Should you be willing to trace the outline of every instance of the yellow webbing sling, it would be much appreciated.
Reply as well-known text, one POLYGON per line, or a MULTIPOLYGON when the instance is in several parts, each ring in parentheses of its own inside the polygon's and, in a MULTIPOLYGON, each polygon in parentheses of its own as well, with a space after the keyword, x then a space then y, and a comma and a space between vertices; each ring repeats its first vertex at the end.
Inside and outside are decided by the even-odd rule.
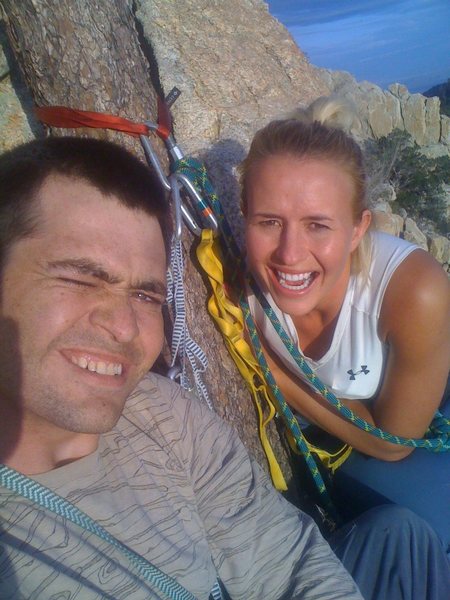
POLYGON ((269 464, 270 474, 275 487, 282 492, 288 489, 283 474, 274 454, 267 436, 266 429, 268 424, 274 416, 276 411, 265 384, 259 364, 254 357, 251 349, 244 337, 244 319, 241 309, 230 301, 225 293, 224 284, 223 268, 220 258, 220 250, 218 241, 214 239, 213 231, 205 228, 202 232, 202 237, 196 251, 198 259, 209 279, 213 292, 208 302, 208 310, 222 334, 229 351, 238 369, 245 381, 253 397, 258 414, 260 439, 269 464), (261 402, 262 398, 267 403, 268 415, 264 417, 261 402))
MULTIPOLYGON (((254 400, 258 414, 260 439, 268 461, 270 473, 274 486, 281 491, 287 490, 285 479, 269 442, 266 431, 268 423, 272 420, 276 412, 274 400, 269 387, 265 382, 261 369, 244 335, 244 318, 240 307, 235 305, 227 296, 224 284, 224 278, 220 247, 219 243, 212 230, 206 228, 202 233, 202 237, 196 251, 198 259, 209 279, 213 292, 208 302, 208 310, 222 334, 232 357, 247 385, 254 400), (262 401, 267 405, 268 415, 264 416, 262 401)), ((307 442, 310 450, 319 456, 324 465, 334 471, 347 459, 351 452, 351 447, 345 446, 333 454, 318 448, 307 442)), ((290 445, 296 453, 297 449, 292 436, 288 435, 290 445)))

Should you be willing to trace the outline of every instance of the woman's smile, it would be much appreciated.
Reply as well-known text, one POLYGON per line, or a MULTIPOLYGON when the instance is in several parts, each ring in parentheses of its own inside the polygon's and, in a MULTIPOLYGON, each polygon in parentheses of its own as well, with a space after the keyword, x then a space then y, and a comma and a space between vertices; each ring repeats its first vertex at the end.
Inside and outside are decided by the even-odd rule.
POLYGON ((300 159, 287 155, 275 155, 261 161, 254 173, 250 172, 247 189, 246 237, 248 265, 262 287, 269 292, 280 309, 293 317, 303 316, 316 309, 326 311, 331 306, 340 305, 345 294, 350 274, 351 254, 358 244, 366 229, 366 222, 355 223, 352 210, 352 200, 355 192, 352 178, 338 165, 328 160, 310 159, 300 159))

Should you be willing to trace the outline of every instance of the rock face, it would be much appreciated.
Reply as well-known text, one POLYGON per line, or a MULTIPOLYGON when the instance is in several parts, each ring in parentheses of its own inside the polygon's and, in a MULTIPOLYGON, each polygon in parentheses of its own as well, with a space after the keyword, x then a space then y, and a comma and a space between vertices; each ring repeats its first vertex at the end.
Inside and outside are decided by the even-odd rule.
MULTIPOLYGON (((186 0, 177 3, 164 0, 136 0, 134 5, 158 73, 159 83, 165 95, 176 85, 182 93, 172 108, 175 136, 186 153, 200 155, 207 165, 210 175, 223 202, 230 221, 240 237, 239 194, 234 169, 244 156, 250 140, 256 130, 270 120, 287 113, 299 105, 305 105, 319 96, 334 93, 348 98, 355 103, 362 123, 361 138, 379 138, 398 128, 408 131, 429 157, 450 153, 450 118, 439 115, 439 99, 409 93, 404 86, 395 83, 386 91, 368 82, 358 83, 349 73, 329 71, 312 66, 284 27, 268 13, 267 4, 261 0, 229 0, 225 2, 206 0, 186 0)), ((0 151, 32 137, 38 130, 26 91, 14 66, 5 37, 0 27, 0 42, 5 49, 0 56, 0 151)), ((442 264, 448 264, 450 251, 444 240, 427 240, 402 216, 392 214, 390 191, 385 189, 375 207, 375 220, 379 227, 396 235, 410 236, 422 246, 429 248, 442 264)))
MULTIPOLYGON (((29 105, 24 109, 19 99, 18 94, 24 99, 27 95, 24 85, 16 78, 14 86, 11 80, 10 68, 4 48, 8 51, 8 47, 5 35, 0 27, 0 133, 0 153, 26 140, 32 139, 33 133, 26 113, 29 113, 29 105)), ((26 99, 22 101, 26 103, 26 99)))
POLYGON ((224 2, 212 2, 208 0, 186 0, 177 3, 164 0, 137 0, 137 17, 142 23, 145 35, 152 47, 158 66, 162 87, 167 94, 174 85, 183 92, 173 108, 177 135, 188 152, 197 152, 221 140, 230 139, 246 144, 257 127, 302 103, 308 103, 318 96, 327 93, 327 88, 284 27, 269 14, 266 3, 259 0, 228 0, 224 2))
POLYGON ((411 94, 404 85, 392 84, 388 90, 383 90, 374 84, 364 81, 359 83, 347 72, 319 69, 321 76, 331 91, 350 100, 355 104, 362 123, 362 132, 364 137, 378 138, 387 135, 396 128, 407 131, 427 155, 436 156, 450 154, 449 117, 440 114, 440 100, 436 97, 428 98, 420 94, 411 94))
POLYGON ((450 240, 443 236, 433 236, 429 241, 429 250, 431 254, 435 257, 437 261, 441 263, 446 270, 450 273, 450 240))
POLYGON ((208 0, 186 0, 177 3, 164 0, 137 0, 137 17, 141 21, 145 35, 151 45, 158 67, 161 84, 166 95, 175 85, 183 92, 172 108, 176 137, 185 152, 200 154, 206 165, 237 237, 241 238, 241 223, 239 205, 239 192, 234 171, 236 166, 243 158, 249 143, 256 130, 272 119, 291 111, 300 104, 307 104, 317 97, 328 93, 328 88, 316 70, 307 60, 285 28, 269 14, 266 3, 260 0, 228 0, 224 2, 212 2, 208 0))
POLYGON ((372 226, 376 229, 396 236, 400 236, 416 244, 423 249, 428 250, 450 275, 450 240, 445 236, 434 233, 426 234, 420 230, 415 221, 408 217, 405 209, 400 209, 400 214, 393 214, 391 205, 396 199, 396 194, 394 189, 391 185, 383 183, 379 185, 372 190, 372 202, 371 206, 372 214, 372 226))

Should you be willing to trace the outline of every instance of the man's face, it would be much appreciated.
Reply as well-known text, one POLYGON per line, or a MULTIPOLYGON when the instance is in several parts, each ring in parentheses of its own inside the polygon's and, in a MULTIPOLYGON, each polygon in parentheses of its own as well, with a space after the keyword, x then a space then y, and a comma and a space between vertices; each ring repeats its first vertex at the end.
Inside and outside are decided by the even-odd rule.
POLYGON ((162 234, 157 219, 141 211, 128 209, 112 197, 106 197, 85 181, 52 175, 45 182, 39 193, 40 208, 39 225, 33 237, 21 239, 12 246, 3 270, 0 325, 2 375, 0 379, 0 398, 22 414, 22 421, 32 427, 43 425, 50 429, 98 434, 112 428, 121 414, 126 398, 153 364, 161 350, 163 342, 163 323, 161 307, 165 299, 165 281, 166 259, 162 234))

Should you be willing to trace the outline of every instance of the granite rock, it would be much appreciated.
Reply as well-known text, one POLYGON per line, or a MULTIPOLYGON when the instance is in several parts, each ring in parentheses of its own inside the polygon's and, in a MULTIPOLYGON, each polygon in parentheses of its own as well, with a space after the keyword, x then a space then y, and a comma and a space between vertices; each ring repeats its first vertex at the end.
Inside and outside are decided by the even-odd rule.
POLYGON ((182 92, 172 109, 177 137, 188 152, 198 152, 224 139, 230 139, 246 145, 256 129, 267 121, 328 92, 327 88, 285 28, 269 14, 266 3, 260 0, 228 0, 224 2, 212 2, 208 0, 187 0, 175 3, 164 0, 137 0, 137 14, 157 62, 160 80, 166 95, 175 85, 182 92))
POLYGON ((160 81, 166 95, 175 86, 182 92, 172 108, 175 136, 185 153, 200 155, 207 164, 210 176, 239 238, 239 192, 235 176, 235 167, 243 158, 253 134, 267 122, 328 93, 328 88, 285 28, 269 14, 267 4, 261 0, 228 0, 224 2, 205 0, 186 0, 177 3, 164 0, 136 0, 137 15, 157 63, 160 81))
POLYGON ((407 131, 426 154, 429 146, 428 156, 440 156, 449 154, 449 118, 440 114, 440 100, 436 97, 429 98, 419 94, 411 94, 405 86, 397 83, 391 84, 387 90, 383 90, 378 86, 367 81, 357 82, 355 78, 347 72, 318 69, 319 73, 331 92, 348 99, 355 105, 360 119, 364 136, 376 139, 387 135, 396 128, 407 131))
POLYGON ((437 235, 433 235, 429 241, 429 251, 436 259, 440 263, 449 270, 450 266, 450 240, 443 236, 437 235))
MULTIPOLYGON (((142 25, 161 87, 166 95, 175 85, 182 93, 172 108, 175 137, 186 153, 198 155, 204 160, 236 233, 240 238, 242 220, 239 211, 239 192, 236 180, 236 165, 242 160, 254 132, 271 119, 284 115, 299 105, 306 105, 315 98, 333 93, 346 97, 356 105, 361 122, 360 139, 381 137, 396 128, 406 129, 431 157, 450 153, 450 118, 439 114, 439 100, 410 93, 404 85, 393 84, 386 91, 369 82, 358 83, 349 73, 322 69, 312 66, 286 29, 269 14, 267 4, 261 0, 186 0, 177 3, 164 0, 135 0, 136 16, 142 25)), ((38 128, 32 116, 31 101, 18 74, 10 73, 9 52, 0 50, 0 151, 33 137, 38 128)), ((404 230, 404 236, 427 248, 426 239, 412 220, 392 213, 389 204, 396 198, 391 186, 381 186, 370 195, 375 202, 374 221, 383 229, 398 235, 404 230)), ((7 49, 4 33, 0 28, 0 43, 7 49)), ((433 250, 436 256, 444 260, 444 250, 433 250)), ((445 246, 444 241, 437 241, 432 248, 445 246)))
POLYGON ((427 239, 425 235, 418 227, 414 220, 408 217, 405 219, 404 234, 404 239, 416 244, 425 250, 428 250, 428 244, 427 239))

